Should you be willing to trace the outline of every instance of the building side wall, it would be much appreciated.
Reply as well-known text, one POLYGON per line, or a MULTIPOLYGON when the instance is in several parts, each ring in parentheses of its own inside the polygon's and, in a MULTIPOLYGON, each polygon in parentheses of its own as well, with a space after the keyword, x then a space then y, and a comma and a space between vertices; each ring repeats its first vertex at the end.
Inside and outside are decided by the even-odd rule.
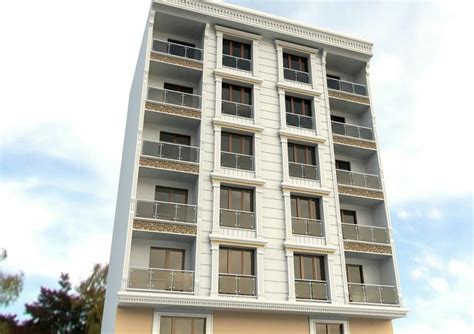
MULTIPOLYGON (((152 333, 153 319, 153 310, 154 309, 150 308, 117 307, 117 312, 115 324, 115 331, 112 333, 120 334, 133 334, 138 333, 142 334, 148 333, 152 333)), ((113 332, 106 332, 111 333, 113 332)))
POLYGON ((391 320, 384 320, 362 319, 351 319, 349 322, 350 334, 393 334, 393 326, 391 320))

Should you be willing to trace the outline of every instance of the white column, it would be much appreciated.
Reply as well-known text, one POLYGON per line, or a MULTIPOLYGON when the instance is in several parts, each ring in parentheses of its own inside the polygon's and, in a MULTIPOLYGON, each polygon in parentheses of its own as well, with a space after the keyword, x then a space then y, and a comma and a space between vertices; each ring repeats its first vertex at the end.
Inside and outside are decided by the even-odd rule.
POLYGON ((319 97, 315 96, 313 96, 312 100, 312 104, 314 119, 313 121, 315 130, 317 134, 317 135, 321 135, 321 129, 319 113, 320 108, 319 103, 319 97))
POLYGON ((293 239, 292 230, 291 209, 291 193, 287 190, 283 190, 284 208, 285 223, 286 241, 294 240, 293 239))
POLYGON ((255 124, 260 124, 260 86, 258 85, 253 85, 253 108, 254 116, 253 114, 255 124))
POLYGON ((259 42, 260 41, 254 40, 252 42, 252 59, 253 71, 253 75, 257 77, 259 76, 259 60, 258 56, 259 42))
POLYGON ((331 220, 329 216, 329 197, 327 196, 323 196, 322 199, 322 209, 321 207, 323 214, 323 225, 324 230, 323 230, 326 242, 326 244, 330 245, 332 240, 331 233, 331 229, 330 222, 331 220))
POLYGON ((262 238, 263 236, 263 214, 262 216, 263 210, 262 206, 263 198, 263 188, 261 187, 256 187, 255 192, 255 218, 256 234, 258 238, 262 238))
POLYGON ((257 248, 256 252, 257 254, 257 298, 260 300, 265 298, 264 285, 265 278, 264 277, 264 248, 257 248))
POLYGON ((278 74, 278 80, 279 82, 284 81, 283 62, 283 49, 281 46, 277 45, 276 47, 277 51, 277 56, 278 74))
POLYGON ((212 216, 212 233, 218 233, 220 228, 219 221, 220 223, 220 182, 218 181, 213 181, 212 187, 213 189, 212 216))
POLYGON ((295 286, 294 265, 294 260, 293 251, 287 250, 286 251, 287 266, 288 280, 288 299, 290 302, 296 300, 295 286))
POLYGON ((318 143, 317 146, 317 150, 316 155, 317 153, 319 171, 320 181, 321 187, 324 188, 326 184, 326 180, 325 175, 326 175, 325 168, 326 165, 324 160, 326 156, 325 153, 327 143, 318 143))
POLYGON ((256 132, 254 136, 254 146, 255 150, 254 159, 255 177, 261 177, 261 134, 260 132, 256 132))
POLYGON ((221 116, 222 112, 222 77, 216 77, 215 80, 215 116, 216 118, 221 116))
POLYGON ((288 139, 285 137, 280 136, 282 151, 282 159, 283 177, 283 181, 289 181, 289 169, 288 150, 288 139))
POLYGON ((317 85, 316 66, 317 61, 316 57, 316 53, 310 53, 310 71, 312 88, 315 89, 316 89, 317 85))
POLYGON ((219 268, 219 245, 214 243, 211 243, 211 289, 210 293, 211 297, 217 297, 218 295, 218 290, 219 268))
POLYGON ((215 124, 214 129, 214 170, 215 172, 220 171, 221 157, 221 127, 215 124))
POLYGON ((335 300, 335 288, 334 286, 336 281, 334 275, 333 270, 334 272, 334 260, 332 256, 328 254, 327 259, 328 265, 328 277, 327 275, 326 280, 328 287, 328 299, 334 302, 335 300))
POLYGON ((280 118, 280 129, 287 129, 286 116, 286 109, 285 96, 285 92, 282 88, 278 90, 279 98, 280 118))
POLYGON ((222 68, 222 64, 223 46, 223 33, 219 31, 216 31, 216 67, 217 69, 221 69, 222 68))

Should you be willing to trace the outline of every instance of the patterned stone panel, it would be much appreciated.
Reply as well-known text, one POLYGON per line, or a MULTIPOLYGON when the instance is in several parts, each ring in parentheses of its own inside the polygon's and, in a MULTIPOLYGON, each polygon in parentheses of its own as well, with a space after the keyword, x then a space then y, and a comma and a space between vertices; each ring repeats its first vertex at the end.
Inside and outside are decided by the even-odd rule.
POLYGON ((334 143, 349 145, 376 150, 376 146, 375 142, 360 139, 351 137, 341 136, 337 135, 333 135, 333 139, 334 143))
POLYGON ((329 97, 332 97, 349 101, 364 104, 370 104, 370 101, 368 97, 355 95, 339 91, 329 90, 329 97))
POLYGON ((343 186, 339 185, 338 188, 339 193, 344 194, 356 196, 360 196, 377 199, 384 199, 384 196, 382 191, 372 190, 368 189, 364 189, 347 186, 343 186))
POLYGON ((204 65, 200 62, 191 60, 192 59, 181 58, 170 56, 165 55, 163 54, 152 52, 150 56, 151 59, 163 62, 170 63, 180 66, 182 66, 195 69, 202 70, 203 66, 204 65))
POLYGON ((185 163, 163 160, 140 157, 140 165, 143 166, 156 168, 167 169, 196 174, 200 173, 199 172, 199 165, 195 164, 189 164, 185 163))
POLYGON ((371 253, 388 254, 392 254, 391 247, 387 245, 388 246, 378 245, 373 245, 362 243, 355 242, 351 241, 346 241, 345 240, 344 245, 345 250, 350 250, 354 251, 371 253))
POLYGON ((196 235, 196 230, 197 230, 196 226, 184 225, 173 223, 164 223, 148 221, 141 220, 135 219, 133 223, 133 228, 135 229, 151 231, 163 232, 196 235))
POLYGON ((173 114, 181 116, 190 117, 200 119, 201 117, 201 112, 200 112, 196 110, 191 110, 186 108, 182 108, 178 106, 173 106, 160 104, 158 103, 146 102, 145 107, 147 109, 153 111, 166 113, 173 114))

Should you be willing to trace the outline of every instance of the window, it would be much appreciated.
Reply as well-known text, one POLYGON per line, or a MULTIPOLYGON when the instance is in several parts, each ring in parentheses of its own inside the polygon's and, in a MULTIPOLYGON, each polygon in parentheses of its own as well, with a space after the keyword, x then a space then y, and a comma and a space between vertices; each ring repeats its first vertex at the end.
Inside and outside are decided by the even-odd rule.
POLYGON ((364 282, 363 272, 362 265, 358 265, 348 264, 346 267, 347 275, 347 279, 349 283, 354 283, 363 284, 364 282))
POLYGON ((324 263, 324 259, 322 256, 295 254, 294 257, 294 265, 295 277, 296 279, 313 280, 319 280, 324 281, 326 280, 325 275, 324 263))
POLYGON ((346 161, 338 160, 336 160, 336 169, 340 170, 351 171, 351 166, 350 162, 346 161))
POLYGON ((292 96, 285 96, 285 105, 287 125, 293 126, 310 129, 313 129, 312 106, 312 101, 292 96))
POLYGON ((164 132, 160 132, 160 141, 170 143, 178 144, 183 145, 190 146, 191 142, 191 137, 186 135, 182 135, 164 132))
POLYGON ((231 152, 240 154, 251 155, 253 154, 253 143, 252 136, 241 135, 227 132, 222 132, 221 147, 222 151, 227 152, 231 152))
POLYGON ((155 200, 158 201, 176 203, 186 204, 187 202, 188 191, 185 189, 170 188, 166 187, 156 186, 155 195, 155 200))
POLYGON ((342 123, 345 123, 345 117, 333 115, 331 115, 331 121, 342 123))
POLYGON ((298 144, 288 143, 288 156, 289 162, 292 162, 301 164, 316 165, 316 161, 315 148, 310 146, 300 145, 298 144))
POLYGON ((191 87, 182 86, 174 84, 168 83, 164 83, 164 89, 169 90, 176 91, 189 94, 193 94, 193 88, 191 87))
POLYGON ((253 250, 246 249, 226 248, 222 247, 219 251, 219 273, 231 274, 242 275, 254 275, 254 254, 253 250))
POLYGON ((220 208, 253 212, 253 191, 249 189, 243 189, 227 187, 221 187, 220 194, 220 208))
POLYGON ((342 223, 353 224, 357 224, 357 222, 356 211, 344 209, 341 209, 340 211, 341 215, 342 223))
POLYGON ((168 249, 151 247, 150 252, 149 267, 152 268, 170 269, 179 270, 184 270, 184 257, 185 251, 177 249, 168 249))
POLYGON ((195 48, 195 44, 181 41, 172 39, 168 39, 168 42, 175 44, 191 47, 195 48))
POLYGON ((304 72, 308 72, 308 61, 306 57, 299 56, 291 54, 285 53, 283 55, 283 60, 284 68, 291 69, 304 72))
POLYGON ((304 197, 298 196, 291 196, 291 209, 292 217, 306 218, 311 219, 315 219, 319 220, 321 218, 320 211, 320 206, 319 199, 315 198, 304 197))
POLYGON ((341 79, 341 77, 336 75, 327 74, 327 76, 326 74, 327 78, 329 78, 339 80, 341 79))
POLYGON ((160 334, 205 334, 206 330, 206 319, 204 318, 177 317, 162 316, 160 320, 160 334))
POLYGON ((344 333, 342 324, 326 323, 316 323, 316 334, 342 334, 344 333))
POLYGON ((226 101, 230 101, 244 104, 251 105, 252 103, 251 92, 251 88, 234 85, 226 83, 222 83, 222 100, 226 101))
POLYGON ((223 65, 225 66, 239 69, 249 71, 251 70, 251 48, 250 44, 238 42, 232 40, 224 39, 223 42, 223 65))

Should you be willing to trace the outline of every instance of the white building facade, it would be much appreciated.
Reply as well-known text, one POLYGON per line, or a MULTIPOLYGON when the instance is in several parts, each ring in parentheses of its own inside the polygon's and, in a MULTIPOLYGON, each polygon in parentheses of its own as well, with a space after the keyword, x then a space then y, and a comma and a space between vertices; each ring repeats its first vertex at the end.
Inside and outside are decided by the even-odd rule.
POLYGON ((205 334, 264 333, 392 333, 392 320, 407 314, 403 307, 391 227, 389 218, 368 79, 372 43, 220 2, 189 0, 154 0, 150 11, 130 95, 102 333, 205 334))

